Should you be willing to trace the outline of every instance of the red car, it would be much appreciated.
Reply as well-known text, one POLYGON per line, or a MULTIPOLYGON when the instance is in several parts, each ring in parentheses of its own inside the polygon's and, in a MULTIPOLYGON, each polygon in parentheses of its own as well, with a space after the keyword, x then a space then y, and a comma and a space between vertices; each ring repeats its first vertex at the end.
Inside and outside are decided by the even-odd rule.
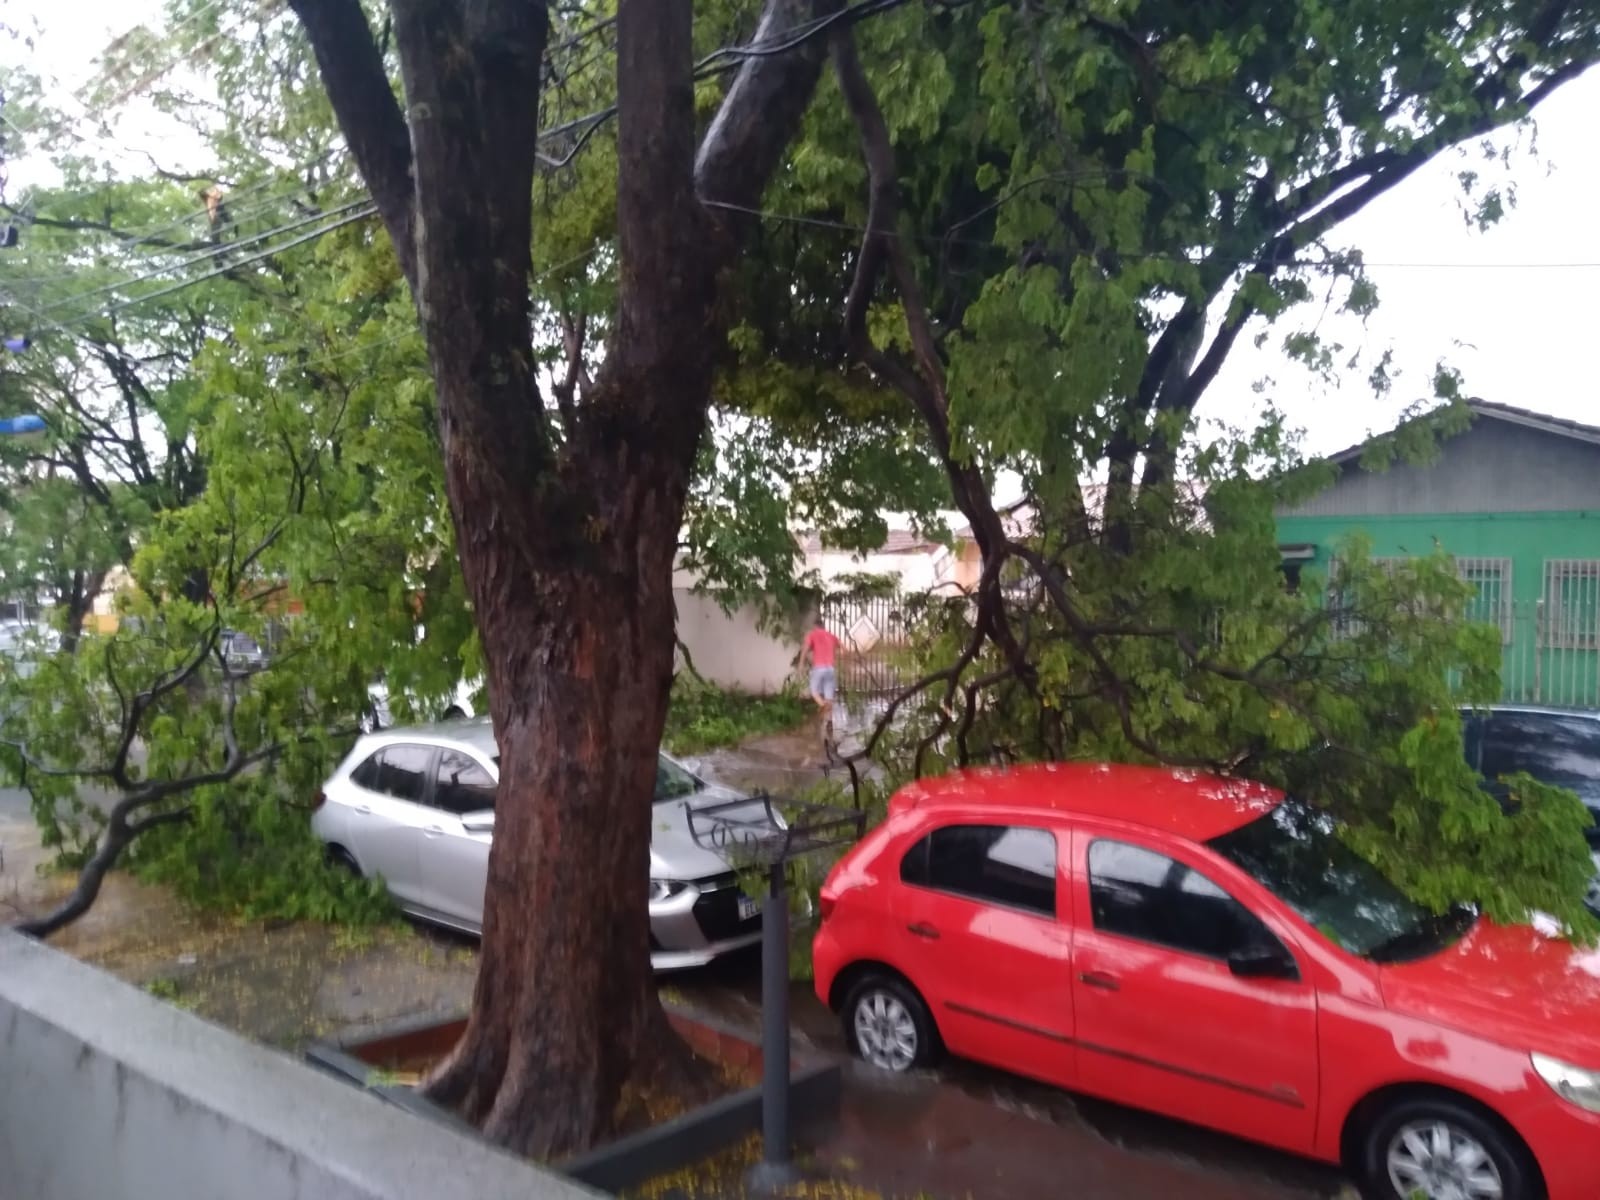
POLYGON ((930 1063, 940 1050, 1348 1167, 1381 1200, 1593 1200, 1600 1196, 1600 957, 1535 928, 1496 926, 1465 906, 1439 916, 1419 907, 1341 841, 1327 817, 1262 785, 1158 768, 1072 764, 961 773, 908 786, 893 798, 887 818, 836 866, 822 890, 814 957, 817 995, 841 1014, 851 1046, 871 1064, 899 1072, 930 1063))

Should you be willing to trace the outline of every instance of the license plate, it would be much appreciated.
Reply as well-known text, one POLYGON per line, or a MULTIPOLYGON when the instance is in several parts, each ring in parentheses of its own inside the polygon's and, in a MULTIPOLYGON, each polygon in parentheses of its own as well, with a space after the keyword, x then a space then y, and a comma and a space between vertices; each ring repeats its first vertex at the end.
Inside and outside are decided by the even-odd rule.
POLYGON ((758 915, 759 909, 757 901, 749 897, 741 895, 738 899, 738 915, 740 920, 748 920, 758 915))

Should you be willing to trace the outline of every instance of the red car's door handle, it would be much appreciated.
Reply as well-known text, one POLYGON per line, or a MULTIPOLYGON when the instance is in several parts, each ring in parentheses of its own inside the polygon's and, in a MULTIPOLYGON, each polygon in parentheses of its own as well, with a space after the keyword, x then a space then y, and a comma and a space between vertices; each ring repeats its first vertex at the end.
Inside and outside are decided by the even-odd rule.
POLYGON ((931 940, 937 940, 940 936, 936 928, 928 924, 919 922, 908 925, 908 931, 916 936, 931 940))
POLYGON ((1115 978, 1102 972, 1086 972, 1079 975, 1080 981, 1088 986, 1109 991, 1116 991, 1121 987, 1115 978))

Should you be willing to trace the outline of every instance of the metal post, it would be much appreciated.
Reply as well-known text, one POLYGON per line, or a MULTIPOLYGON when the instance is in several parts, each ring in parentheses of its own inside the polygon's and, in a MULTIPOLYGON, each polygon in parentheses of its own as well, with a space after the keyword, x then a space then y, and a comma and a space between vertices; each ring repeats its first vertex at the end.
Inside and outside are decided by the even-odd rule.
POLYGON ((749 1182, 754 1191, 773 1191, 796 1181, 800 1177, 792 1161, 789 1103, 790 1079, 789 977, 788 907, 785 864, 781 861, 770 866, 769 889, 763 905, 762 978, 763 1048, 763 1160, 752 1169, 749 1182))

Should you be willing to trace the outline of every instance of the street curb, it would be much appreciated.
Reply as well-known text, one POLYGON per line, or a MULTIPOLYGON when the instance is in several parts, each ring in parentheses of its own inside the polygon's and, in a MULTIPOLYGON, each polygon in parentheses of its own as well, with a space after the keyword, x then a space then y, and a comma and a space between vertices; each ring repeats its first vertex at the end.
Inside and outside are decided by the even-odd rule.
MULTIPOLYGON (((762 1091, 758 1085, 719 1098, 668 1121, 551 1166, 562 1175, 596 1188, 617 1192, 690 1165, 757 1132, 762 1128, 762 1091)), ((305 1048, 302 1056, 309 1065, 359 1087, 396 1106, 484 1141, 479 1131, 455 1114, 432 1103, 410 1087, 372 1082, 379 1068, 359 1055, 362 1050, 381 1061, 385 1051, 464 1022, 465 1014, 442 1018, 436 1014, 348 1028, 305 1048)), ((733 1067, 760 1070, 761 1048, 755 1039, 725 1022, 677 1004, 663 1004, 673 1028, 697 1052, 733 1067)), ((790 1108, 799 1123, 836 1116, 842 1095, 843 1073, 839 1062, 801 1045, 791 1057, 790 1108)))

